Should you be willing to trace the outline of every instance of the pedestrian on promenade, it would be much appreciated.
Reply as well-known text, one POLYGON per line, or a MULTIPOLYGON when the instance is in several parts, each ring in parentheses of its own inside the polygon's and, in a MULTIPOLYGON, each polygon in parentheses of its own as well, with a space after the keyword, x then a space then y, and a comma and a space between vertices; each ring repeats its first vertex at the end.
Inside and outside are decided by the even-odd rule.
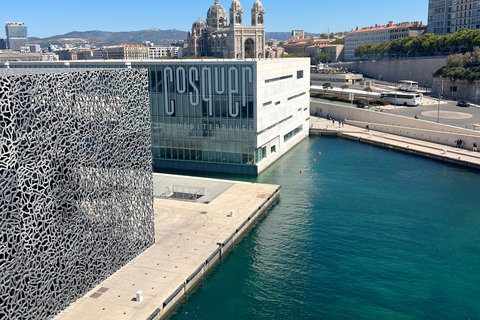
POLYGON ((342 127, 344 127, 346 119, 345 118, 342 122, 342 127))
POLYGON ((339 120, 338 122, 339 124, 339 129, 341 127, 342 121, 339 120))
POLYGON ((418 117, 419 116, 415 115, 415 119, 418 119, 418 117))
POLYGON ((332 124, 335 125, 335 121, 332 117, 332 124))
POLYGON ((328 112, 326 118, 327 116, 327 120, 331 119, 330 118, 330 116, 328 112))
POLYGON ((366 130, 369 131, 370 131, 370 125, 366 125, 366 130))
POLYGON ((477 150, 477 143, 475 142, 473 142, 473 151, 476 152, 477 150))

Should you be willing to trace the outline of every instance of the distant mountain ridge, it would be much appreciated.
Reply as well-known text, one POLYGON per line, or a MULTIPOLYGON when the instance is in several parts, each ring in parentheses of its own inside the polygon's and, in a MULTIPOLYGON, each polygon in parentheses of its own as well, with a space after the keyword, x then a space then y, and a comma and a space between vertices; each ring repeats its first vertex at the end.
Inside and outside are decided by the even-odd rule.
MULTIPOLYGON (((57 35, 45 38, 28 37, 31 44, 39 44, 43 47, 47 47, 49 44, 62 45, 68 43, 75 44, 88 43, 99 46, 106 45, 132 44, 137 45, 145 44, 145 41, 149 41, 157 45, 168 45, 185 39, 187 35, 186 31, 171 29, 167 30, 151 29, 149 30, 112 32, 96 30, 88 31, 74 31, 61 35, 57 35)), ((291 36, 291 32, 266 32, 266 39, 286 40, 291 36)), ((321 34, 305 33, 312 36, 319 36, 321 34)))
POLYGON ((149 41, 159 45, 167 45, 180 40, 184 40, 187 36, 187 32, 174 29, 168 30, 151 29, 149 30, 116 32, 111 32, 95 30, 91 31, 75 31, 62 35, 57 35, 45 38, 37 38, 29 37, 30 43, 39 44, 43 46, 48 46, 48 44, 83 43, 88 42, 88 43, 98 45, 107 45, 130 44, 140 45, 147 41, 149 41))

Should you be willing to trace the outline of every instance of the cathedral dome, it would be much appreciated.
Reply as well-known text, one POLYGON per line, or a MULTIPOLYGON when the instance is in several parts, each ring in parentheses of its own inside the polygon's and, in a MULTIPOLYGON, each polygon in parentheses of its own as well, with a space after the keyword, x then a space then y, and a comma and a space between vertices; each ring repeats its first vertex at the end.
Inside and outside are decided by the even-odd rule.
POLYGON ((199 34, 204 30, 206 29, 206 25, 205 22, 199 19, 195 21, 192 26, 192 34, 199 34))
POLYGON ((207 24, 206 22, 207 27, 215 29, 223 28, 227 23, 227 13, 225 9, 220 5, 218 0, 215 0, 215 3, 209 9, 207 13, 207 24))

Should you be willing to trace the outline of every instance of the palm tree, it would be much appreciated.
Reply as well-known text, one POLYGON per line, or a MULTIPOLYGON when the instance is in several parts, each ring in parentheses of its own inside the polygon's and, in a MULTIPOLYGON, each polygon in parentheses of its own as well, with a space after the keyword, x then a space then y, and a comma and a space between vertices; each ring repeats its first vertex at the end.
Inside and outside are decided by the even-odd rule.
POLYGON ((343 97, 343 92, 344 90, 349 88, 349 86, 345 84, 340 87, 342 90, 341 96, 342 95, 343 97))

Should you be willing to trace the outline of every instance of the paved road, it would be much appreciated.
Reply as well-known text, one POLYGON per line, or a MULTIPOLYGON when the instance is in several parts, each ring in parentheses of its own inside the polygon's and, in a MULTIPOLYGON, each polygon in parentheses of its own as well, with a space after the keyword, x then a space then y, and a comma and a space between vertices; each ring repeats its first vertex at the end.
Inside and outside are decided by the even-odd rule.
MULTIPOLYGON (((437 122, 438 110, 440 111, 439 123, 475 130, 480 131, 480 105, 474 105, 466 108, 456 106, 457 101, 447 100, 442 100, 439 107, 437 98, 433 97, 428 93, 424 93, 424 99, 423 104, 415 107, 392 106, 387 108, 389 113, 399 115, 410 117, 417 115, 419 119, 428 121, 437 122)), ((363 97, 363 85, 349 85, 349 89, 343 91, 345 95, 350 91, 363 97)), ((394 87, 374 84, 372 87, 373 93, 378 93, 388 91, 393 91, 394 87)), ((338 82, 332 82, 333 91, 339 91, 339 87, 345 83, 338 82)), ((321 86, 323 82, 314 81, 313 86, 321 86)), ((350 106, 348 103, 340 103, 338 104, 350 106)))

